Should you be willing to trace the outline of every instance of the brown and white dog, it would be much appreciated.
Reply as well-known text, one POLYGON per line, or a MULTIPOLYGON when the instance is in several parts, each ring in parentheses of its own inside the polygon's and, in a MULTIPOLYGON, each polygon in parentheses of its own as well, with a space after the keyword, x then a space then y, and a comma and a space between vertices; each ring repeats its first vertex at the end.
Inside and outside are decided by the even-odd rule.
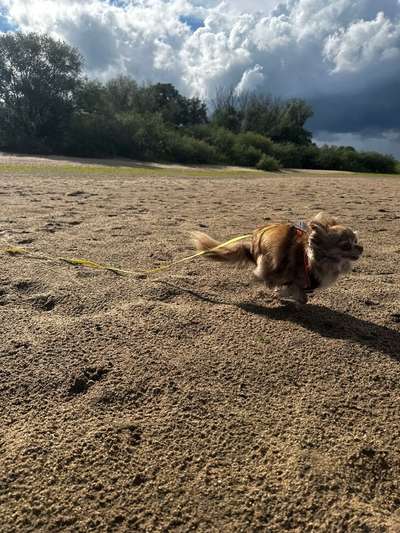
POLYGON ((209 252, 204 256, 215 261, 231 263, 241 266, 251 262, 255 265, 254 274, 256 278, 266 283, 267 287, 274 288, 277 296, 280 300, 303 304, 307 303, 307 293, 311 293, 316 289, 328 287, 334 283, 340 275, 350 271, 352 262, 360 258, 364 248, 358 243, 357 234, 348 227, 342 225, 326 213, 320 212, 306 224, 276 223, 256 229, 249 241, 243 241, 213 250, 219 243, 203 232, 192 232, 192 239, 197 250, 209 252))

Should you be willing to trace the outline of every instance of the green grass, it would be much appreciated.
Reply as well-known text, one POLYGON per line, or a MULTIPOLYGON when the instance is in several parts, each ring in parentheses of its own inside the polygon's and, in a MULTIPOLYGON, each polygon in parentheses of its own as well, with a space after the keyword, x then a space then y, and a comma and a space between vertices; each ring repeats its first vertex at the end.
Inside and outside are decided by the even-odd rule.
POLYGON ((144 165, 131 167, 125 166, 102 165, 96 164, 92 165, 58 164, 47 164, 35 163, 31 164, 21 163, 9 163, 5 164, 0 164, 0 174, 5 175, 19 175, 24 176, 28 175, 35 176, 66 176, 77 177, 81 176, 106 177, 158 177, 247 177, 264 176, 272 174, 256 170, 240 170, 221 167, 191 168, 153 167, 144 165))
MULTIPOLYGON (((2 164, 0 161, 0 175, 43 177, 97 177, 101 178, 118 177, 169 177, 242 178, 267 177, 288 175, 301 177, 309 175, 307 170, 285 170, 281 172, 267 172, 254 169, 242 169, 219 166, 201 166, 180 168, 170 167, 154 167, 146 164, 135 166, 126 166, 115 164, 76 164, 67 162, 56 164, 38 162, 32 163, 15 162, 2 164)), ((335 172, 336 175, 341 175, 371 177, 398 177, 400 173, 400 162, 398 168, 398 174, 381 174, 342 172, 335 172)), ((313 171, 312 176, 329 177, 334 175, 329 171, 322 170, 318 172, 313 171)))

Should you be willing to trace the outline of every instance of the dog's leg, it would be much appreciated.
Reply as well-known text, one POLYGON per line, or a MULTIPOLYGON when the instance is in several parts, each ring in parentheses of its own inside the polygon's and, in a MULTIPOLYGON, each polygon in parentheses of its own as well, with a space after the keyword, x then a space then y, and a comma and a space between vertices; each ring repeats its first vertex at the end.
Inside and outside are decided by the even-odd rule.
POLYGON ((268 276, 270 265, 269 267, 268 261, 266 257, 262 255, 260 255, 257 259, 257 265, 253 272, 254 276, 261 281, 265 281, 268 285, 268 276))
POLYGON ((288 303, 293 303, 297 306, 305 305, 307 302, 307 295, 303 289, 294 284, 288 284, 280 287, 276 287, 274 291, 277 297, 281 302, 288 303))

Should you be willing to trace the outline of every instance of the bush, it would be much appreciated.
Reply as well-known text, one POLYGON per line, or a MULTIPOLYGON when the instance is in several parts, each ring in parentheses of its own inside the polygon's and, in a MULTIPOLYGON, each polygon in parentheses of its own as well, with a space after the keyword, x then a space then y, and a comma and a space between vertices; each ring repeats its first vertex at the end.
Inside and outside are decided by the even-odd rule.
POLYGON ((235 134, 223 127, 212 124, 203 126, 198 126, 190 130, 190 134, 205 141, 216 149, 219 154, 219 158, 220 162, 252 167, 256 165, 266 151, 271 151, 273 144, 268 138, 256 133, 250 132, 235 134))
POLYGON ((208 142, 213 145, 217 149, 219 153, 224 155, 226 162, 228 162, 232 159, 234 151, 234 147, 236 138, 236 135, 229 131, 223 128, 215 128, 215 127, 211 129, 211 134, 210 138, 208 142))
POLYGON ((94 113, 93 114, 79 113, 74 116, 72 120, 67 134, 66 141, 65 152, 70 155, 85 157, 112 157, 118 154, 117 146, 119 145, 118 138, 121 134, 117 122, 113 119, 94 113))
POLYGON ((317 159, 316 164, 317 168, 321 169, 334 170, 340 170, 339 165, 340 167, 340 155, 337 148, 332 146, 325 145, 320 147, 319 147, 317 159))
POLYGON ((303 146, 290 143, 280 144, 274 143, 272 151, 273 156, 280 161, 283 167, 288 168, 315 168, 315 161, 318 150, 318 148, 313 145, 303 146))
POLYGON ((175 132, 170 132, 168 137, 165 141, 166 143, 165 158, 168 160, 183 163, 211 164, 220 162, 221 158, 215 148, 203 140, 196 139, 187 135, 181 135, 175 132))
POLYGON ((274 143, 272 153, 274 158, 278 159, 281 163, 283 167, 288 168, 302 168, 303 164, 302 151, 304 147, 292 144, 280 144, 274 143))
POLYGON ((237 142, 245 146, 252 147, 257 149, 266 154, 271 155, 273 151, 273 144, 271 139, 260 134, 253 132, 249 131, 247 132, 238 134, 236 137, 237 142))
POLYGON ((257 164, 256 163, 256 168, 260 170, 269 171, 278 171, 281 167, 280 162, 276 159, 272 157, 265 154, 263 154, 261 158, 257 164))
POLYGON ((319 148, 318 156, 316 162, 317 168, 324 169, 350 171, 356 172, 391 173, 396 173, 396 160, 391 156, 382 154, 375 152, 358 152, 351 147, 335 146, 329 146, 325 145, 319 148))
POLYGON ((317 145, 313 144, 306 145, 308 146, 298 147, 301 155, 301 162, 302 168, 309 169, 317 169, 316 164, 319 150, 317 145))
POLYGON ((167 151, 167 141, 171 130, 164 123, 160 115, 154 114, 125 113, 117 116, 120 130, 118 147, 117 151, 119 155, 137 159, 152 160, 163 158, 167 151))
POLYGON ((378 153, 376 152, 359 152, 360 161, 367 170, 368 172, 379 173, 396 173, 397 169, 397 162, 392 156, 378 153))
POLYGON ((187 131, 188 134, 196 138, 207 142, 207 143, 215 148, 219 155, 219 159, 221 163, 229 163, 233 157, 233 148, 236 139, 236 135, 224 128, 210 124, 208 125, 196 126, 187 131))
POLYGON ((232 162, 237 165, 241 166, 250 167, 255 167, 255 166, 261 158, 263 154, 260 150, 251 146, 247 146, 240 143, 241 142, 236 141, 233 147, 232 162))

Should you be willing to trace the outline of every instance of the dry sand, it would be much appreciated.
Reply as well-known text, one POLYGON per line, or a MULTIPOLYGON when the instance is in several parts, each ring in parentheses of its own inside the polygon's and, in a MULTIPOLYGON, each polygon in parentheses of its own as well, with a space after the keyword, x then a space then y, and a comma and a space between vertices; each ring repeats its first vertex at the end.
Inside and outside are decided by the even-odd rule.
POLYGON ((200 531, 209 532, 286 531, 400 531, 400 177, 374 177, 300 172, 291 174, 220 173, 214 177, 174 175, 172 168, 157 176, 112 172, 110 166, 95 174, 70 166, 70 170, 38 160, 19 168, 17 159, 0 161, 0 245, 17 244, 45 254, 81 256, 127 268, 146 268, 190 253, 186 232, 200 228, 221 239, 243 233, 269 221, 304 218, 324 208, 358 229, 366 253, 353 272, 330 289, 317 295, 301 312, 278 307, 265 289, 252 281, 250 271, 235 271, 200 259, 146 280, 41 260, 0 255, 0 423, 0 532, 36 531, 200 531))

